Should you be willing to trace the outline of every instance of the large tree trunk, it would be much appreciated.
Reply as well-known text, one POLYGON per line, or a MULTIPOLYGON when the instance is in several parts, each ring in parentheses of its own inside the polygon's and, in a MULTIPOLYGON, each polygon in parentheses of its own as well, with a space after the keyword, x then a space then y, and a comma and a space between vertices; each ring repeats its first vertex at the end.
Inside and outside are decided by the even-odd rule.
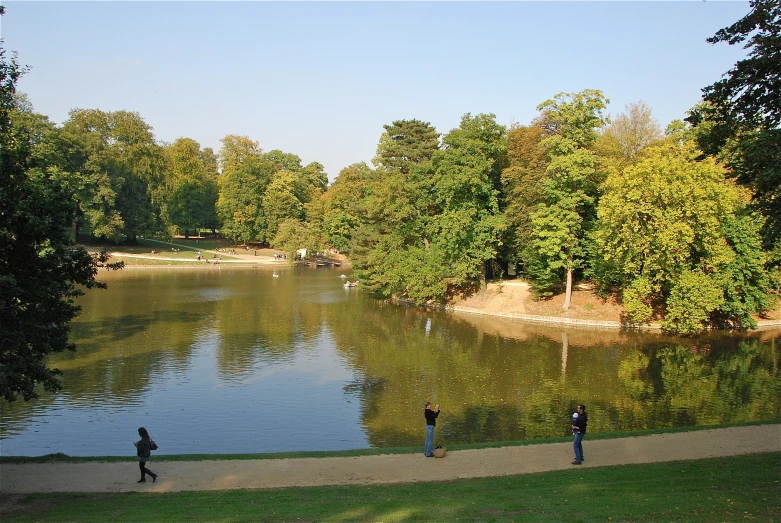
POLYGON ((480 265, 480 287, 481 291, 486 291, 487 289, 486 274, 486 270, 485 263, 487 262, 482 262, 480 265))
POLYGON ((562 309, 566 311, 568 310, 571 302, 572 286, 572 269, 570 266, 567 270, 567 278, 565 300, 562 309))

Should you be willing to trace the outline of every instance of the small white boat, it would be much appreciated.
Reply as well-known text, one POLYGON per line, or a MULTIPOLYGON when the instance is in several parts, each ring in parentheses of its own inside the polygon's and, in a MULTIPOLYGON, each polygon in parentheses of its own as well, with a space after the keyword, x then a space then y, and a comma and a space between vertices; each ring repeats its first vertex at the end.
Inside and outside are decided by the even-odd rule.
POLYGON ((345 288, 349 288, 357 286, 357 283, 359 282, 355 281, 351 282, 347 281, 344 285, 345 288))
POLYGON ((345 279, 343 278, 347 278, 347 276, 343 274, 338 277, 345 279))
POLYGON ((276 273, 272 273, 274 274, 272 275, 274 278, 278 278, 280 276, 276 273))

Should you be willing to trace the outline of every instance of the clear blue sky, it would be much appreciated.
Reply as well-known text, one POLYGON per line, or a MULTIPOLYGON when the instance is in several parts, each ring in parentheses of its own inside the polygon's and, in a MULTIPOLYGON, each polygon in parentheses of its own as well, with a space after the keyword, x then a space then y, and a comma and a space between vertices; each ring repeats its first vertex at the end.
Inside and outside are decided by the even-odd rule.
POLYGON ((332 181, 343 167, 373 158, 383 125, 398 119, 417 119, 430 122, 443 134, 458 126, 463 113, 495 113, 500 124, 529 123, 536 114, 536 106, 560 92, 575 92, 587 88, 601 89, 611 100, 609 112, 619 114, 627 103, 645 100, 663 127, 699 101, 701 88, 715 81, 746 53, 741 47, 708 44, 704 39, 748 13, 748 2, 508 2, 486 3, 446 2, 313 2, 1 2, 7 7, 1 28, 6 51, 16 51, 31 70, 19 83, 19 89, 27 93, 36 110, 61 124, 73 107, 136 111, 151 125, 159 142, 188 136, 218 152, 221 138, 228 134, 248 135, 265 150, 280 149, 323 164, 332 181))

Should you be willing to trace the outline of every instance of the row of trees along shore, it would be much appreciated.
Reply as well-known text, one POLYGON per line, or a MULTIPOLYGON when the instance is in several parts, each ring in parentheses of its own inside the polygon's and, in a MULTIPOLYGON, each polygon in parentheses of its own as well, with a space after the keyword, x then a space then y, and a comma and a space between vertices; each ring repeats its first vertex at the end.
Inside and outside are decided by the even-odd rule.
POLYGON ((330 186, 322 164, 303 164, 297 155, 276 150, 265 152, 247 136, 226 135, 218 154, 187 137, 160 144, 138 112, 74 109, 62 126, 35 112, 26 95, 16 92, 16 81, 27 70, 0 48, 2 175, 0 187, 0 289, 3 325, 0 388, 7 399, 17 392, 32 398, 34 383, 57 388, 56 374, 41 362, 47 353, 69 348, 66 326, 77 310, 72 301, 80 285, 97 287, 96 270, 107 265, 106 257, 91 257, 73 242, 73 228, 115 242, 134 242, 139 235, 171 236, 207 228, 241 243, 267 244, 286 251, 336 249, 348 255, 364 288, 381 296, 432 304, 481 289, 489 277, 502 277, 516 267, 541 299, 565 288, 564 308, 569 307, 573 281, 587 280, 622 300, 629 323, 659 322, 669 331, 691 334, 712 326, 754 328, 754 316, 773 307, 781 257, 781 95, 780 10, 777 1, 755 0, 748 15, 710 38, 710 42, 744 43, 750 54, 704 92, 703 98, 682 121, 673 121, 663 130, 643 101, 629 105, 613 119, 606 112, 609 101, 599 89, 559 94, 537 106, 538 115, 527 125, 500 126, 493 114, 464 115, 459 126, 443 135, 428 123, 413 118, 385 124, 372 166, 360 162, 343 169, 330 186))

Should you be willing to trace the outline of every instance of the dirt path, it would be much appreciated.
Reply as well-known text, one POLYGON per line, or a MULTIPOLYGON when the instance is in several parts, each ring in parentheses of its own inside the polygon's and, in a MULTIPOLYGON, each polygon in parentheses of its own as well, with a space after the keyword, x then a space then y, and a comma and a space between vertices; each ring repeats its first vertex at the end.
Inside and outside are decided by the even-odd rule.
MULTIPOLYGON (((328 485, 397 483, 445 480, 542 472, 572 468, 572 448, 570 443, 557 443, 478 450, 466 450, 448 453, 444 459, 427 458, 420 454, 325 458, 175 462, 149 462, 149 468, 159 474, 158 482, 136 483, 138 471, 137 463, 105 463, 0 464, 0 494, 17 494, 39 492, 122 492, 129 491, 170 492, 208 490, 251 489, 328 485)), ((781 425, 773 424, 595 441, 584 440, 585 468, 728 456, 761 452, 781 452, 781 425)))

